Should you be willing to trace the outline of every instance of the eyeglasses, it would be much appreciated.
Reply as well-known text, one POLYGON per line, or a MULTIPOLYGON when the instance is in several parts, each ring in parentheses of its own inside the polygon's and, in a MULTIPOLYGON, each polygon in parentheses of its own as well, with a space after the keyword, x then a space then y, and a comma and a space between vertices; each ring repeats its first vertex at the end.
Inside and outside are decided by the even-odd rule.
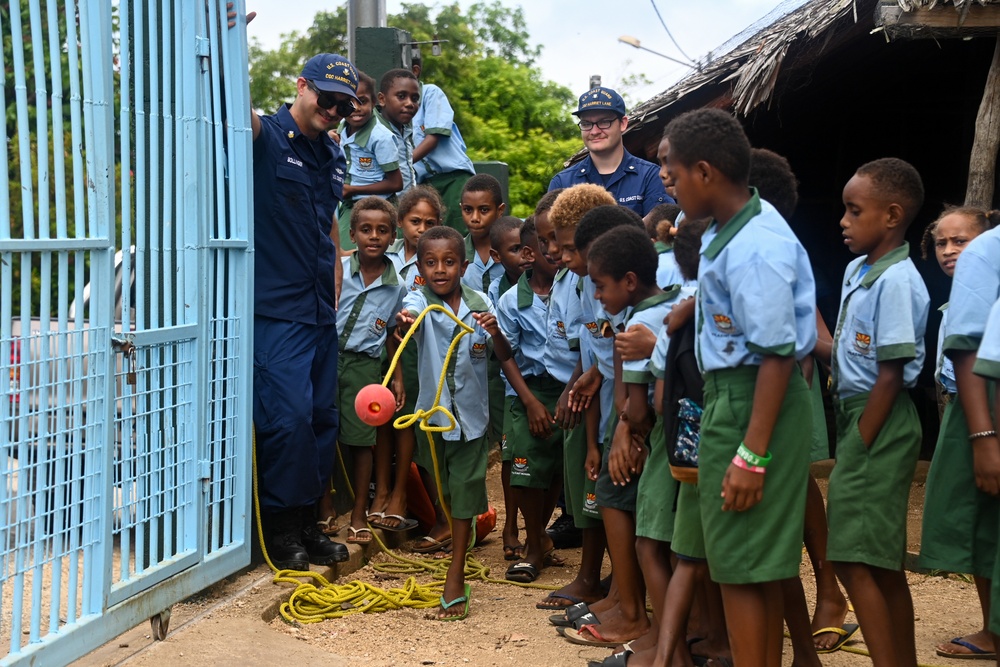
POLYGON ((595 126, 602 130, 608 130, 614 123, 618 121, 618 118, 605 118, 594 122, 583 120, 579 121, 578 126, 582 132, 587 132, 592 130, 595 126))
POLYGON ((327 110, 334 107, 338 116, 345 117, 352 113, 355 109, 354 103, 349 99, 342 99, 338 100, 333 93, 319 90, 312 81, 307 80, 307 87, 317 95, 317 103, 320 108, 327 110))

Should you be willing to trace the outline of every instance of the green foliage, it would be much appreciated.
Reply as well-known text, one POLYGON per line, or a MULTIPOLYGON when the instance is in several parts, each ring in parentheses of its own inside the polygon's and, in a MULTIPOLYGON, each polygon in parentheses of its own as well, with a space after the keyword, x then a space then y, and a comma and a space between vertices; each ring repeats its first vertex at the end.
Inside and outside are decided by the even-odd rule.
MULTIPOLYGON (((503 161, 510 167, 510 198, 514 215, 528 216, 553 175, 562 168, 562 160, 582 146, 569 113, 576 98, 573 92, 562 86, 542 79, 540 70, 534 65, 543 47, 530 43, 523 11, 485 2, 474 4, 464 13, 457 4, 438 6, 403 3, 401 13, 388 16, 388 26, 408 31, 416 42, 444 40, 442 56, 434 56, 424 47, 421 79, 439 86, 448 94, 471 157, 474 161, 503 161)), ((332 51, 346 52, 346 10, 342 7, 335 12, 319 12, 307 32, 285 35, 281 47, 271 52, 252 42, 250 52, 251 94, 255 107, 271 112, 294 95, 294 81, 306 60, 317 52, 332 51)))

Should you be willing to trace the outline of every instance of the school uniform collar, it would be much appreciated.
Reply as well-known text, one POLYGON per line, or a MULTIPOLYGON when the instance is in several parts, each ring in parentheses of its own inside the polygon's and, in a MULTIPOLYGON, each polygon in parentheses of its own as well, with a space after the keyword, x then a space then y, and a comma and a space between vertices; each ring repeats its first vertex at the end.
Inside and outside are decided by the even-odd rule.
POLYGON ((559 269, 556 274, 554 278, 554 283, 560 281, 569 271, 567 267, 562 267, 564 268, 559 269))
MULTIPOLYGON (((894 249, 875 262, 867 272, 861 279, 860 286, 868 288, 889 268, 893 265, 906 260, 909 256, 909 243, 904 241, 902 245, 894 249)), ((855 277, 859 273, 864 262, 859 262, 855 270, 848 279, 847 284, 851 284, 855 277)))
MULTIPOLYGON (((392 262, 387 256, 383 256, 383 261, 386 265, 380 278, 380 285, 398 285, 398 275, 392 262)), ((360 262, 356 252, 350 255, 349 262, 349 271, 352 276, 358 275, 360 271, 360 262)))
MULTIPOLYGON (((377 121, 376 115, 373 111, 372 115, 363 127, 350 135, 344 134, 345 138, 349 138, 352 143, 362 148, 366 148, 377 121)), ((346 129, 346 120, 342 125, 346 129)))
MULTIPOLYGON (((762 209, 759 195, 756 187, 750 187, 751 195, 749 200, 717 234, 710 243, 704 254, 709 260, 714 259, 725 247, 753 218, 761 213, 762 209)), ((713 225, 717 226, 719 224, 717 220, 713 220, 713 225)))
POLYGON ((521 274, 517 284, 517 308, 522 309, 527 308, 533 305, 536 294, 529 283, 532 273, 530 269, 521 274))
POLYGON ((665 290, 661 293, 647 298, 643 300, 634 306, 631 315, 632 316, 642 311, 659 305, 676 297, 680 290, 680 285, 674 285, 665 290))
POLYGON ((658 254, 661 254, 665 252, 672 252, 672 245, 669 245, 660 241, 654 242, 654 247, 658 254))
MULTIPOLYGON (((463 319, 463 305, 467 305, 469 312, 486 312, 490 309, 484 299, 474 290, 463 284, 460 284, 461 290, 461 303, 459 307, 459 312, 455 313, 459 319, 463 319)), ((425 285, 421 288, 428 305, 440 305, 448 308, 447 304, 431 289, 429 285, 425 285)))
POLYGON ((392 133, 398 137, 407 138, 412 132, 412 123, 408 123, 402 126, 397 126, 388 119, 385 118, 377 109, 373 111, 373 117, 384 126, 388 128, 392 133))
POLYGON ((471 233, 464 236, 466 251, 466 260, 471 263, 474 262, 477 253, 472 240, 471 233))

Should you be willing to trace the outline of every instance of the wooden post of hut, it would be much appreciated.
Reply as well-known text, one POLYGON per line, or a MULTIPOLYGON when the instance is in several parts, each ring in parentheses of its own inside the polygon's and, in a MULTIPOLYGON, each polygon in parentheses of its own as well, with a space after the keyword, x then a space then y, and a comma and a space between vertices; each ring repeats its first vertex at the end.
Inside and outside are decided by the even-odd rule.
POLYGON ((881 0, 877 11, 877 21, 891 38, 967 38, 977 35, 995 35, 996 45, 976 121, 974 139, 971 153, 965 204, 989 209, 993 207, 997 156, 1000 145, 1000 0, 985 0, 985 4, 974 6, 973 0, 951 0, 951 5, 928 0, 881 0))

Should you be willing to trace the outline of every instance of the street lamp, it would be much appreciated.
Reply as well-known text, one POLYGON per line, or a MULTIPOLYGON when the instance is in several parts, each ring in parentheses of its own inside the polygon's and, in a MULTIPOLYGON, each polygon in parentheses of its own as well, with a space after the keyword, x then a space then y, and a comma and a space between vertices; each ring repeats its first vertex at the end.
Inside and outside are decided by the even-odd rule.
POLYGON ((653 50, 641 45, 640 39, 627 35, 623 35, 618 38, 619 42, 632 46, 638 49, 644 50, 682 65, 695 69, 691 64, 653 50))

